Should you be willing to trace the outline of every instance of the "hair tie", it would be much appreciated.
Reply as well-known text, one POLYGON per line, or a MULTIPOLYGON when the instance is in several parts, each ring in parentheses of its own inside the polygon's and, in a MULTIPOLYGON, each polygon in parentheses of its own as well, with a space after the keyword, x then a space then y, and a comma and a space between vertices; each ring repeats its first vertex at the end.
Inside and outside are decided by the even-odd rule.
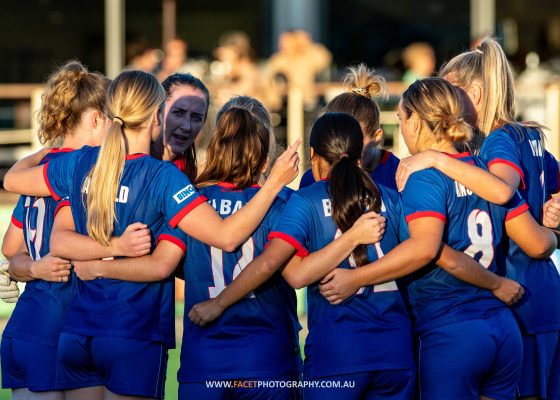
POLYGON ((347 153, 345 152, 344 152, 340 154, 339 159, 340 160, 344 159, 342 158, 347 158, 349 157, 347 153))
POLYGON ((111 120, 115 123, 119 123, 122 127, 124 124, 124 120, 121 118, 117 116, 116 116, 111 120))
POLYGON ((357 88, 353 88, 352 91, 354 93, 363 96, 367 98, 371 98, 371 97, 368 92, 368 91, 363 88, 359 87, 355 87, 357 88))

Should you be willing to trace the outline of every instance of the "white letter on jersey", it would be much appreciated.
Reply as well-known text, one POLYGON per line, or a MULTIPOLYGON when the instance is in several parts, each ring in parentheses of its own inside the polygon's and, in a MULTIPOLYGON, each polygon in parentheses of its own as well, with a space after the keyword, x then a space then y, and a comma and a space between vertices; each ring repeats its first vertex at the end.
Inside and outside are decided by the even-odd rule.
POLYGON ((324 212, 325 217, 330 217, 331 215, 331 200, 329 199, 324 199, 322 200, 324 212))
POLYGON ((529 140, 529 143, 531 147, 533 155, 536 157, 543 157, 543 149, 542 144, 540 140, 529 140))
POLYGON ((219 213, 222 215, 227 215, 231 214, 231 200, 223 199, 222 199, 220 203, 220 209, 219 213))
POLYGON ((127 203, 129 191, 129 188, 125 186, 121 186, 117 197, 116 200, 116 202, 121 203, 127 203))

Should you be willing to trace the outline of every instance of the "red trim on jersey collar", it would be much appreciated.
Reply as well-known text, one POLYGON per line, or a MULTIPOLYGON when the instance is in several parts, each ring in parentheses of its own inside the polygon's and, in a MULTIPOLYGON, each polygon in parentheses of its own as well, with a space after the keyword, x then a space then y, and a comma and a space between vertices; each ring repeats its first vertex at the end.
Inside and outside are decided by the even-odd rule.
MULTIPOLYGON (((236 185, 232 183, 226 182, 219 182, 215 185, 225 188, 234 189, 238 189, 240 188, 236 185)), ((261 186, 257 184, 253 185, 251 185, 250 188, 261 188, 261 186)))
POLYGON ((54 148, 50 150, 49 153, 66 153, 74 151, 76 149, 68 148, 54 148))
POLYGON ((142 153, 133 153, 135 154, 130 154, 126 156, 126 160, 133 160, 147 156, 149 155, 142 153))
POLYGON ((456 154, 444 153, 446 155, 453 158, 463 158, 472 156, 473 155, 469 152, 466 151, 461 153, 456 154))
POLYGON ((22 229, 23 229, 23 222, 19 221, 14 215, 12 215, 11 220, 12 224, 16 226, 17 228, 22 229))
POLYGON ((389 159, 391 154, 391 152, 386 150, 382 150, 384 153, 379 162, 382 165, 386 163, 389 159))

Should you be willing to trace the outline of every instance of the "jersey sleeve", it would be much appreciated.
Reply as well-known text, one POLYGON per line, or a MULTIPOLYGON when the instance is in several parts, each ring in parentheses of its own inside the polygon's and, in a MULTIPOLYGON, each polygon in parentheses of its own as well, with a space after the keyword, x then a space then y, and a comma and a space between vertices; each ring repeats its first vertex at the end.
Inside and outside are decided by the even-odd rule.
POLYGON ((68 197, 73 177, 74 177, 77 160, 82 151, 73 151, 53 159, 44 165, 43 170, 43 174, 45 182, 54 200, 59 201, 64 197, 68 197))
POLYGON ((505 206, 508 210, 506 216, 506 222, 524 213, 529 209, 528 205, 521 195, 517 190, 512 198, 505 206))
POLYGON ((543 182, 548 196, 560 192, 560 175, 558 162, 552 154, 545 150, 544 157, 545 169, 544 182, 543 182))
POLYGON ((309 255, 308 245, 310 237, 310 228, 312 224, 310 213, 310 205, 304 197, 297 194, 296 191, 290 198, 278 220, 268 237, 270 240, 277 238, 285 241, 297 250, 296 256, 305 257, 309 255))
POLYGON ((485 140, 480 154, 486 161, 489 169, 493 164, 503 164, 508 165, 514 169, 519 174, 521 182, 520 187, 521 189, 525 188, 525 181, 522 166, 522 161, 521 152, 519 146, 515 143, 513 138, 504 130, 497 130, 489 135, 485 140))
POLYGON ((181 229, 177 228, 173 229, 168 224, 164 224, 162 228, 158 234, 156 238, 156 245, 161 241, 166 241, 170 242, 174 244, 181 249, 183 253, 186 253, 187 245, 187 236, 181 229))
POLYGON ((21 229, 23 229, 24 213, 24 204, 25 198, 24 196, 20 196, 16 205, 13 211, 11 219, 12 224, 21 229))
POLYGON ((175 228, 182 219, 192 210, 207 200, 205 196, 200 195, 186 175, 183 173, 171 163, 167 163, 161 169, 152 186, 152 200, 154 201, 156 208, 160 210, 165 217, 171 227, 175 228))
POLYGON ((62 208, 67 206, 70 207, 70 201, 68 197, 66 197, 57 202, 54 214, 54 216, 55 218, 57 214, 62 208))
POLYGON ((441 176, 434 169, 430 169, 414 173, 410 176, 402 193, 402 205, 406 222, 406 224, 416 219, 427 217, 433 217, 439 219, 445 223, 447 220, 447 206, 446 208, 447 191, 445 184, 441 176))

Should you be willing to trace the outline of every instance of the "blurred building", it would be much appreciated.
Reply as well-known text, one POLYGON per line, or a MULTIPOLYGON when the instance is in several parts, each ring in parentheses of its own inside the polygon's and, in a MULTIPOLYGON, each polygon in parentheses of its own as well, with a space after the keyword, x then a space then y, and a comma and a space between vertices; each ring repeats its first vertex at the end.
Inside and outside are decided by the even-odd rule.
POLYGON ((334 65, 343 66, 356 61, 363 61, 378 68, 384 66, 388 71, 401 72, 400 50, 412 42, 428 42, 434 47, 438 63, 469 46, 473 30, 481 24, 492 25, 493 30, 503 38, 509 55, 521 67, 528 52, 536 52, 544 63, 560 55, 560 2, 556 0, 457 0, 452 2, 444 0, 395 0, 388 2, 365 0, 245 0, 151 0, 147 1, 101 0, 80 1, 66 0, 25 0, 3 2, 0 17, 0 83, 19 82, 42 82, 55 64, 59 64, 70 58, 78 58, 93 69, 105 71, 105 3, 124 2, 124 38, 141 38, 158 48, 163 48, 162 37, 166 32, 162 24, 169 11, 164 12, 164 3, 172 4, 172 33, 189 43, 189 57, 210 59, 222 33, 229 30, 241 30, 248 34, 259 59, 267 58, 274 52, 281 32, 288 29, 303 28, 332 51, 334 65))

